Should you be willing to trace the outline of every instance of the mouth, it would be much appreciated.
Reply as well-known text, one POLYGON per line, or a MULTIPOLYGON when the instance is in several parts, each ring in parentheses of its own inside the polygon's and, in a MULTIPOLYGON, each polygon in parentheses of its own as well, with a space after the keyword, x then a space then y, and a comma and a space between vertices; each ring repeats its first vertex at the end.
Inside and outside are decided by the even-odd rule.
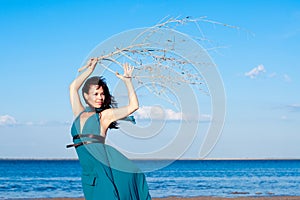
POLYGON ((96 102, 97 103, 95 104, 100 106, 104 103, 102 102, 96 102))

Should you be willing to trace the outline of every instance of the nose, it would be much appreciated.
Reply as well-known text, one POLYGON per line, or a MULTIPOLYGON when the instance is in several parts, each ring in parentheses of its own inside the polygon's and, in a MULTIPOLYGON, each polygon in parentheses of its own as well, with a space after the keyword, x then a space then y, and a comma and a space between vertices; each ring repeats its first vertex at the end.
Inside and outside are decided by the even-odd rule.
POLYGON ((97 95, 97 99, 103 100, 103 95, 99 94, 97 95))

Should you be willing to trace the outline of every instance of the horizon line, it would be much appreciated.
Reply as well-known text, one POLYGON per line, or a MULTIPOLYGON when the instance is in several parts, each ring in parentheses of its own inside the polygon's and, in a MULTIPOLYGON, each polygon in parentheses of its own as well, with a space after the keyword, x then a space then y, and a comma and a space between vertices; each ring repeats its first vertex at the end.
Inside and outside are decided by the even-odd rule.
MULTIPOLYGON (((130 160, 143 161, 171 161, 169 160, 178 161, 176 160, 183 161, 202 161, 200 160, 206 161, 204 160, 211 161, 216 161, 221 160, 219 161, 225 160, 223 161, 229 160, 227 161, 233 160, 231 161, 237 160, 235 161, 244 160, 250 160, 248 161, 255 160, 300 160, 300 158, 181 158, 177 159, 171 158, 129 158, 130 160)), ((24 160, 48 161, 56 161, 54 160, 61 161, 79 161, 79 159, 77 158, 0 158, 0 161, 7 160, 24 160)))

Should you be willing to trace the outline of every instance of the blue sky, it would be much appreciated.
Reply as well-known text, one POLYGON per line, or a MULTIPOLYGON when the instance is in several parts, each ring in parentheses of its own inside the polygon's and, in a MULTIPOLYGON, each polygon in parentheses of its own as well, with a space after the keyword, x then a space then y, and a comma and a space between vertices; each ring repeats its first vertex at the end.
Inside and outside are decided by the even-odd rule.
MULTIPOLYGON (((206 16, 210 19, 242 28, 236 29, 208 24, 201 27, 207 37, 214 41, 215 45, 223 48, 209 52, 217 66, 223 81, 226 95, 226 118, 224 128, 219 141, 208 157, 217 158, 300 158, 299 142, 300 138, 300 68, 298 60, 300 37, 300 2, 295 0, 281 1, 134 1, 42 1, 0 0, 0 23, 1 29, 0 48, 0 81, 1 93, 0 116, 0 133, 2 140, 0 147, 0 158, 75 158, 74 150, 67 150, 63 147, 72 140, 69 135, 70 123, 73 119, 69 103, 68 86, 77 74, 77 70, 90 52, 99 44, 111 36, 130 29, 152 26, 167 16, 188 16, 197 17, 206 16)), ((185 156, 189 158, 197 158, 196 150, 201 142, 199 137, 185 156)), ((167 126, 173 127, 176 122, 172 121, 167 126)), ((121 136, 118 132, 114 137, 121 136)))

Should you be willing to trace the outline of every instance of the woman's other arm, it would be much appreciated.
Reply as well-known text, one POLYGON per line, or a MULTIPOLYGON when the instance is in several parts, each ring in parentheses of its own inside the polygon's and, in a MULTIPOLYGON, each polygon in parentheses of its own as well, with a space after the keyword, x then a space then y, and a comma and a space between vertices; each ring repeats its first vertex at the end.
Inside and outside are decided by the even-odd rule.
POLYGON ((129 65, 130 64, 125 63, 123 66, 124 70, 124 75, 120 75, 119 73, 116 73, 116 76, 122 80, 125 84, 128 92, 128 96, 129 102, 127 106, 119 107, 121 108, 116 108, 108 109, 106 115, 108 116, 106 116, 110 123, 126 117, 133 113, 135 111, 139 108, 139 104, 137 96, 131 80, 131 78, 134 67, 129 65))

